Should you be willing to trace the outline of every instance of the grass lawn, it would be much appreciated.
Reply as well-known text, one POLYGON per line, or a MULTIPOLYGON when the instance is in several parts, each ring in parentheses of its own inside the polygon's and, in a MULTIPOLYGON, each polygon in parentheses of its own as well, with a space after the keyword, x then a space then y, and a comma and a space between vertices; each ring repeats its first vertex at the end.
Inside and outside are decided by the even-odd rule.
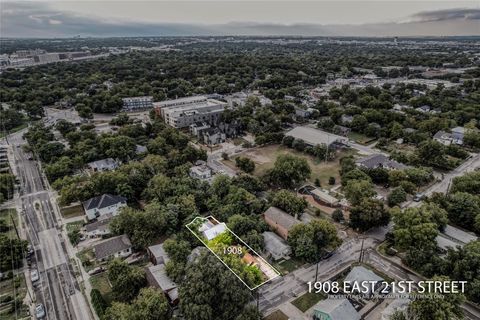
POLYGON ((320 293, 313 293, 307 292, 293 301, 292 304, 300 310, 300 311, 305 312, 312 307, 318 302, 327 298, 326 297, 325 295, 320 293))
MULTIPOLYGON (((356 151, 352 149, 339 151, 335 159, 326 163, 304 153, 296 151, 281 145, 269 145, 264 147, 249 150, 241 154, 240 156, 247 157, 253 160, 256 166, 254 173, 255 175, 260 176, 273 167, 275 161, 278 156, 287 154, 292 155, 306 159, 312 171, 310 182, 314 183, 316 178, 320 179, 321 185, 322 187, 327 189, 331 187, 328 183, 329 177, 334 176, 338 184, 340 180, 339 172, 340 166, 339 160, 344 156, 356 154, 356 151)), ((236 168, 234 158, 223 162, 232 168, 236 168)))
MULTIPOLYGON (((27 292, 25 279, 23 274, 19 274, 13 279, 7 279, 0 282, 0 298, 5 298, 3 297, 9 296, 13 298, 22 299, 26 296, 27 292)), ((28 307, 24 305, 19 305, 16 312, 11 312, 12 303, 8 303, 1 307, 0 308, 0 319, 22 319, 28 316, 27 315, 28 307)))
POLYGON ((0 210, 0 219, 1 221, 5 221, 7 226, 9 227, 9 231, 5 233, 3 233, 10 237, 11 236, 16 238, 17 237, 12 221, 11 216, 14 220, 17 227, 18 228, 19 228, 18 221, 18 217, 17 213, 15 209, 4 209, 0 210))
POLYGON ((284 275, 294 271, 304 265, 305 263, 299 260, 292 258, 288 260, 283 260, 278 263, 277 263, 273 266, 284 275))
POLYGON ((74 221, 76 222, 67 223, 66 225, 66 229, 67 233, 74 231, 79 231, 82 227, 84 223, 83 221, 74 221))
POLYGON ((363 134, 356 132, 351 132, 348 134, 348 138, 360 144, 364 144, 364 145, 372 142, 376 139, 375 138, 369 137, 363 134))
POLYGON ((107 303, 109 304, 113 301, 113 296, 112 289, 108 280, 107 273, 108 272, 103 272, 103 273, 90 277, 90 282, 92 286, 92 288, 99 290, 101 294, 107 303))
POLYGON ((82 205, 78 204, 80 205, 76 205, 68 207, 64 207, 60 208, 60 211, 63 217, 65 218, 69 218, 81 216, 85 214, 82 205))
POLYGON ((277 310, 275 311, 263 319, 266 320, 289 320, 289 317, 282 312, 283 311, 277 310))
POLYGON ((96 262, 94 259, 94 253, 92 248, 88 248, 81 251, 77 253, 77 257, 79 258, 82 263, 83 267, 84 267, 86 272, 90 271, 91 270, 96 267, 96 262))
MULTIPOLYGON (((11 134, 19 131, 27 127, 29 125, 26 123, 24 124, 23 124, 10 130, 9 130, 8 134, 11 134)), ((2 132, 0 132, 0 138, 2 138, 6 135, 5 134, 2 130, 2 132)))

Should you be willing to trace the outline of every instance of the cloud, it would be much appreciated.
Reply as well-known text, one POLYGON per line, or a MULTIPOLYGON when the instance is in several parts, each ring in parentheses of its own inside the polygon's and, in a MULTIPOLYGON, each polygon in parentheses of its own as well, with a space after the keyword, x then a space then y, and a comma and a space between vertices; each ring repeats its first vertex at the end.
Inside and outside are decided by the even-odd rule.
POLYGON ((438 21, 461 20, 480 20, 480 9, 468 8, 460 8, 456 9, 450 9, 434 11, 426 11, 418 13, 414 15, 407 20, 409 22, 427 22, 438 21))
POLYGON ((1 7, 2 25, 2 37, 22 37, 41 38, 83 36, 105 37, 118 36, 181 36, 250 35, 257 36, 280 35, 331 36, 443 36, 466 35, 480 35, 479 25, 480 15, 480 9, 457 9, 421 12, 412 16, 400 23, 386 23, 355 25, 327 25, 298 23, 294 24, 280 24, 249 22, 240 22, 210 25, 170 23, 139 22, 114 19, 110 17, 98 17, 84 16, 71 12, 62 12, 52 9, 47 3, 35 2, 4 2, 1 7))

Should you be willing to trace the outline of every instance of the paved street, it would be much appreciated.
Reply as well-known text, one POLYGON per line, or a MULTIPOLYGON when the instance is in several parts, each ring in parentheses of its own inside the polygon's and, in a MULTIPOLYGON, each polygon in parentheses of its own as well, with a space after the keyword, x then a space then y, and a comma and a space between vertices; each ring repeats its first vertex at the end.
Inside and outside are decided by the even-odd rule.
POLYGON ((66 240, 62 235, 58 217, 51 196, 46 188, 37 162, 28 159, 32 156, 25 153, 19 145, 26 143, 22 138, 23 130, 9 137, 9 142, 13 149, 13 169, 20 181, 19 195, 16 201, 16 206, 21 215, 21 219, 24 225, 27 238, 34 248, 35 252, 33 262, 40 273, 40 280, 34 290, 36 303, 42 303, 45 307, 48 319, 62 320, 67 319, 87 320, 92 318, 89 308, 76 280, 66 249, 66 240))

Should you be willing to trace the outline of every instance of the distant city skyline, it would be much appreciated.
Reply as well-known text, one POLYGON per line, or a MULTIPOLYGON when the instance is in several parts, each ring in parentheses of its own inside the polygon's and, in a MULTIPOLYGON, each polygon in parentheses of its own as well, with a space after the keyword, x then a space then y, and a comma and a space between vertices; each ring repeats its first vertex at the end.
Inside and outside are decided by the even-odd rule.
POLYGON ((66 37, 78 35, 85 36, 150 36, 199 35, 270 35, 345 36, 433 36, 480 35, 480 3, 475 1, 389 1, 299 1, 236 1, 232 0, 216 1, 116 1, 72 1, 56 2, 30 1, 3 2, 1 10, 1 36, 6 37, 66 37))

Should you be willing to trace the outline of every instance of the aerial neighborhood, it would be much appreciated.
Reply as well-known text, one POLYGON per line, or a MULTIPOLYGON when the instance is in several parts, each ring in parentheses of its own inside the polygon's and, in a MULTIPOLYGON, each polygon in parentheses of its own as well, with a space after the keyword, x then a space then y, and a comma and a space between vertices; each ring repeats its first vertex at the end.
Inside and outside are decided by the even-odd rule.
POLYGON ((187 320, 302 319, 330 320, 367 319, 475 319, 480 313, 480 47, 470 39, 270 37, 189 37, 162 38, 72 39, 68 45, 59 40, 9 42, 2 63, 1 113, 3 138, 0 147, 1 208, 0 223, 0 317, 27 313, 49 319, 183 319, 187 320), (430 300, 382 296, 384 284, 407 279, 467 281, 464 293, 430 300), (334 298, 318 289, 318 283, 375 282, 367 292, 334 298), (1 291, 16 280, 15 293, 1 291))

